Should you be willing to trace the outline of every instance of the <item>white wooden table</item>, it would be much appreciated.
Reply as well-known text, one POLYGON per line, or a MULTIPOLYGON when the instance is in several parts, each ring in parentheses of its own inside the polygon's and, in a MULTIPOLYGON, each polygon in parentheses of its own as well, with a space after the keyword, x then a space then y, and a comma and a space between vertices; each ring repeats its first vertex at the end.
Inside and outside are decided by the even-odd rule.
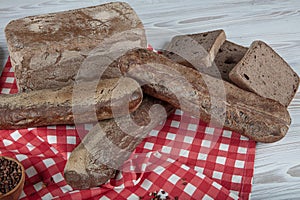
MULTIPOLYGON (((154 47, 159 48, 174 35, 181 33, 191 33, 207 31, 217 29, 225 29, 228 39, 248 47, 252 41, 258 39, 266 41, 270 45, 300 74, 300 0, 205 0, 201 1, 193 0, 128 0, 129 4, 134 8, 142 20, 147 30, 148 36, 148 40, 154 47)), ((254 183, 251 199, 300 199, 300 95, 299 91, 289 108, 292 119, 292 125, 286 137, 277 143, 269 144, 258 144, 256 153, 254 183)), ((30 15, 67 10, 77 8, 100 4, 107 2, 102 0, 93 0, 89 1, 75 0, 16 0, 10 1, 4 0, 0 0, 0 64, 2 67, 8 56, 4 33, 4 27, 10 20, 30 15)))

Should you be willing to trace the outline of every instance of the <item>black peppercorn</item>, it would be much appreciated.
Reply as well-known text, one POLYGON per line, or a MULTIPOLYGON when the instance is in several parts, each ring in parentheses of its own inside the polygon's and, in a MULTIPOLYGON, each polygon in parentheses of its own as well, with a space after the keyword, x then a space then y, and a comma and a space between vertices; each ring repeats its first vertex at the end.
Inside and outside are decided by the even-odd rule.
POLYGON ((21 167, 16 163, 10 160, 0 157, 0 195, 8 193, 10 191, 15 188, 21 179, 22 173, 21 167))

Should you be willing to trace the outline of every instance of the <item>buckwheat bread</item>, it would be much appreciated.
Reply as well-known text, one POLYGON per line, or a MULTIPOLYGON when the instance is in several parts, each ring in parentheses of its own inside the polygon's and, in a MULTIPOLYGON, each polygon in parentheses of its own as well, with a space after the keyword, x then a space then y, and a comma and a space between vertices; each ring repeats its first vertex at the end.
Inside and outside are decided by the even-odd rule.
POLYGON ((254 41, 245 55, 242 59, 232 70, 229 75, 231 81, 240 87, 246 90, 251 91, 263 97, 267 98, 272 99, 279 102, 283 105, 287 107, 290 103, 294 96, 298 88, 299 84, 299 77, 287 63, 268 45, 262 41, 254 41))
POLYGON ((222 125, 226 128, 237 132, 259 142, 275 142, 285 136, 291 122, 289 114, 285 106, 273 100, 264 98, 255 94, 239 88, 227 82, 201 73, 197 71, 171 61, 164 56, 144 49, 136 49, 130 51, 126 54, 118 59, 111 67, 118 67, 122 73, 139 81, 143 86, 143 90, 145 93, 167 102, 174 106, 188 112, 197 117, 207 122, 214 121, 222 125))
POLYGON ((80 144, 73 150, 66 164, 64 171, 65 178, 68 184, 77 189, 85 189, 101 185, 106 182, 111 178, 115 177, 116 172, 145 137, 148 133, 160 123, 166 119, 168 115, 174 111, 174 109, 171 105, 151 97, 145 96, 141 105, 137 110, 129 115, 114 119, 110 119, 101 121, 95 126, 90 131, 84 138, 80 144), (158 103, 159 107, 155 107, 158 103))
MULTIPOLYGON (((196 69, 193 65, 184 58, 175 53, 174 52, 163 49, 159 50, 159 53, 163 55, 174 62, 178 63, 187 67, 194 69, 196 69)), ((200 68, 207 67, 203 65, 204 66, 200 66, 202 67, 200 68)))
POLYGON ((114 2, 96 6, 55 13, 27 17, 11 21, 5 28, 5 33, 11 60, 15 73, 18 88, 20 92, 24 91, 51 88, 62 87, 73 83, 78 70, 82 65, 83 61, 94 51, 92 50, 102 44, 103 40, 116 35, 120 42, 127 41, 125 46, 129 49, 135 47, 141 47, 146 48, 146 37, 143 25, 136 13, 127 3, 121 2, 114 2))
POLYGON ((128 78, 108 79, 97 82, 87 82, 78 84, 78 86, 66 86, 59 89, 46 89, 26 92, 10 95, 0 95, 0 129, 16 129, 33 127, 38 126, 68 124, 92 122, 124 115, 137 109, 141 102, 143 95, 140 87, 138 83, 132 79, 128 78))
MULTIPOLYGON (((219 50, 211 67, 203 67, 198 69, 198 71, 209 75, 226 81, 231 82, 229 78, 229 73, 238 62, 242 59, 248 48, 247 48, 226 40, 222 45, 219 50)), ((168 58, 175 62, 180 63, 181 57, 177 55, 170 52, 162 51, 162 55, 167 55, 168 58)), ((184 63, 182 62, 185 66, 196 69, 194 66, 189 63, 184 63)))
POLYGON ((221 30, 215 30, 215 31, 193 34, 175 36, 162 52, 165 56, 177 63, 200 70, 202 68, 210 67, 220 47, 226 39, 225 31, 221 30))
MULTIPOLYGON (((215 58, 214 63, 215 64, 222 79, 231 82, 229 78, 229 74, 230 72, 243 57, 248 49, 249 48, 234 43, 230 41, 226 40, 220 48, 215 58)), ((217 73, 207 73, 210 75, 215 76, 213 75, 217 73)))

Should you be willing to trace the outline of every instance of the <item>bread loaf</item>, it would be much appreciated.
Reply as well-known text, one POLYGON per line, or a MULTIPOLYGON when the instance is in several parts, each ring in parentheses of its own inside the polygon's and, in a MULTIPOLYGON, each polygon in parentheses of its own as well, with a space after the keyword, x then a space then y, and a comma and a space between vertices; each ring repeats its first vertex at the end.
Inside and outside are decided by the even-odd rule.
POLYGON ((175 36, 162 52, 165 56, 177 63, 200 70, 203 68, 210 67, 220 47, 224 42, 226 38, 225 32, 222 30, 215 30, 215 31, 193 34, 175 36))
POLYGON ((116 172, 124 162, 128 159, 130 155, 148 133, 166 118, 174 110, 172 106, 159 100, 149 97, 145 97, 140 107, 134 112, 127 116, 124 116, 120 118, 101 121, 95 126, 91 130, 82 141, 72 152, 68 160, 64 170, 64 175, 66 180, 69 185, 76 189, 85 189, 101 185, 115 176, 116 172), (160 107, 151 107, 156 104, 162 105, 160 107), (161 108, 163 105, 164 109, 161 108))
POLYGON ((269 46, 265 43, 261 41, 254 41, 245 55, 242 59, 232 70, 229 75, 230 79, 237 85, 242 88, 255 93, 263 97, 275 100, 279 102, 284 106, 288 106, 296 93, 299 85, 299 77, 287 63, 269 46))
MULTIPOLYGON (((82 65, 85 59, 90 56, 94 48, 102 45, 103 40, 116 35, 120 42, 126 41, 128 43, 122 47, 130 48, 137 47, 141 47, 146 48, 146 37, 142 23, 134 11, 127 3, 121 2, 114 2, 96 6, 49 14, 27 17, 11 21, 5 28, 5 32, 12 65, 14 69, 18 88, 20 92, 24 91, 51 88, 57 88, 72 84, 80 67, 87 67, 82 65)), ((97 62, 100 66, 108 63, 97 62)))
POLYGON ((288 111, 284 106, 273 100, 267 99, 241 89, 225 81, 204 74, 171 61, 163 56, 144 49, 135 49, 120 57, 116 65, 110 67, 119 67, 122 73, 139 81, 143 86, 144 92, 169 103, 175 107, 191 113, 193 115, 207 122, 211 120, 221 124, 226 128, 237 132, 259 142, 274 142, 284 137, 290 125, 291 121, 288 111))
POLYGON ((97 86, 97 82, 80 83, 78 86, 68 86, 58 89, 47 89, 34 91, 30 91, 11 95, 0 95, 0 129, 15 129, 49 125, 68 124, 91 122, 115 117, 125 115, 137 109, 142 100, 142 92, 138 83, 132 79, 128 78, 112 79, 101 80, 97 86))

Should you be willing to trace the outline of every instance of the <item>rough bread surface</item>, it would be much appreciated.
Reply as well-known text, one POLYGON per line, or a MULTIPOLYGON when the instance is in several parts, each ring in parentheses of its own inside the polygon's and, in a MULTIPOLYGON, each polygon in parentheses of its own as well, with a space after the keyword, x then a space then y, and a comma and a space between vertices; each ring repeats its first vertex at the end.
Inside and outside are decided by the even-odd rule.
MULTIPOLYGON (((5 32, 9 51, 12 64, 14 68, 19 91, 33 90, 60 87, 72 84, 79 69, 85 59, 89 56, 93 49, 100 45, 104 40, 118 34, 120 43, 126 43, 126 47, 130 48, 139 47, 146 48, 146 38, 142 23, 132 8, 127 3, 117 2, 91 7, 49 14, 27 17, 11 21, 6 27, 5 32)), ((106 48, 113 48, 113 45, 106 48)))
POLYGON ((142 91, 138 83, 132 79, 124 78, 116 78, 90 82, 83 82, 70 86, 54 89, 47 89, 23 92, 11 95, 0 95, 0 125, 0 129, 16 129, 50 125, 85 123, 90 123, 125 115, 136 110, 142 101, 143 97, 142 91))
POLYGON ((246 53, 242 60, 233 68, 229 75, 230 79, 237 85, 242 88, 253 92, 263 97, 275 100, 279 102, 285 106, 288 106, 293 98, 298 88, 299 84, 299 77, 287 63, 269 46, 265 43, 261 41, 254 41, 251 45, 249 49, 246 53))
POLYGON ((66 164, 64 171, 65 178, 68 184, 77 189, 85 189, 97 186, 103 184, 115 176, 117 171, 120 167, 129 157, 134 150, 153 128, 166 119, 166 117, 174 111, 173 107, 165 102, 146 96, 137 110, 129 115, 118 118, 101 121, 92 128, 82 141, 72 152, 66 164))
POLYGON ((244 47, 234 43, 227 40, 226 40, 222 46, 220 48, 215 58, 214 62, 216 66, 215 68, 217 69, 219 74, 209 74, 216 77, 216 75, 221 77, 224 80, 231 82, 229 78, 229 74, 230 72, 243 57, 248 49, 247 47, 244 47))
POLYGON ((220 47, 226 39, 225 31, 221 30, 215 30, 215 31, 193 34, 185 35, 181 35, 173 37, 171 41, 167 46, 163 52, 164 55, 175 62, 187 66, 194 68, 198 70, 204 67, 210 67, 220 47))
POLYGON ((167 102, 173 106, 189 113, 195 117, 199 117, 204 121, 208 123, 212 121, 229 129, 237 132, 259 142, 274 142, 284 137, 291 122, 289 114, 285 106, 273 100, 264 98, 258 95, 239 88, 230 83, 201 73, 193 69, 183 66, 172 61, 163 56, 145 49, 136 49, 129 52, 118 60, 118 65, 110 67, 118 67, 123 74, 134 79, 143 84, 143 92, 149 95, 167 102))

